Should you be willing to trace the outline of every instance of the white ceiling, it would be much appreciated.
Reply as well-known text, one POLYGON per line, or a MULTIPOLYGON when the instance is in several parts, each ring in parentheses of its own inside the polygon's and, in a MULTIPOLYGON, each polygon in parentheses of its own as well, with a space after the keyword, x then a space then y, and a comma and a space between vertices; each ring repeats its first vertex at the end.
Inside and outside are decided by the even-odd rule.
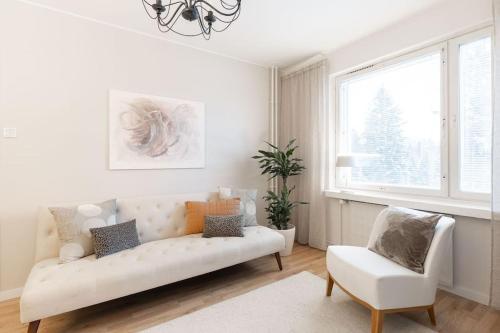
MULTIPOLYGON (((262 65, 273 65, 286 66, 304 59, 319 52, 329 51, 363 37, 445 0, 242 0, 242 12, 240 18, 225 32, 214 34, 209 42, 200 37, 183 37, 171 33, 163 34, 158 32, 154 22, 149 19, 144 11, 141 0, 30 0, 25 2, 37 3, 78 15, 164 38, 168 40, 262 65)), ((208 0, 212 2, 218 2, 218 0, 208 0)))

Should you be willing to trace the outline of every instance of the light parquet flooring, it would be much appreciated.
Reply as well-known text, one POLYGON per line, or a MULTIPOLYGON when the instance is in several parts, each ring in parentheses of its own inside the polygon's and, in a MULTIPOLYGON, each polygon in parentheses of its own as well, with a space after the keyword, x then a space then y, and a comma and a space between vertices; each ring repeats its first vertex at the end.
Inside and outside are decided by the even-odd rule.
MULTIPOLYGON (((39 333, 84 332, 135 332, 161 323, 244 293, 305 270, 322 277, 326 279, 325 252, 296 244, 292 255, 283 259, 284 271, 279 271, 274 256, 268 256, 201 276, 101 304, 42 320, 39 333)), ((437 330, 441 332, 459 333, 479 332, 477 333, 500 332, 500 313, 485 306, 439 290, 436 303, 437 330)), ((26 332, 27 326, 19 323, 19 299, 14 299, 0 303, 0 332, 19 333, 26 332)), ((403 314, 407 317, 426 326, 431 327, 427 314, 423 312, 403 314)))

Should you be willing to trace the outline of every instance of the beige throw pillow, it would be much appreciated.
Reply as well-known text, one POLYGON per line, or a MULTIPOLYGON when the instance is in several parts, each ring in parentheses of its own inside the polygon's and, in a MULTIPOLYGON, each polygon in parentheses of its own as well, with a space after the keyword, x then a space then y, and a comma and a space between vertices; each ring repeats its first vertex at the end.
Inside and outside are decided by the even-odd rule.
POLYGON ((379 233, 378 237, 373 244, 369 245, 370 250, 391 260, 409 269, 418 273, 424 273, 424 263, 435 232, 435 227, 442 215, 432 214, 422 216, 418 216, 397 208, 390 207, 385 214, 385 228, 379 233))
POLYGON ((84 204, 72 207, 53 207, 49 209, 55 220, 61 245, 59 252, 60 263, 64 263, 74 261, 94 253, 94 247, 90 230, 92 228, 98 228, 116 224, 116 199, 105 201, 105 202, 93 204, 84 204))

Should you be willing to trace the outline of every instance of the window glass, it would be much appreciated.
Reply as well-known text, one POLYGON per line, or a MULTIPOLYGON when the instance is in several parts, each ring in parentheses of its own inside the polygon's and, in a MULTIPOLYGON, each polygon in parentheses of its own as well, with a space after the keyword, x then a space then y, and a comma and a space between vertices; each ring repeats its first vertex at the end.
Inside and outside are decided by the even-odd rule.
POLYGON ((459 148, 460 178, 460 190, 464 192, 471 192, 486 193, 490 192, 491 180, 491 161, 492 93, 492 70, 491 39, 490 37, 460 45, 459 52, 459 84, 460 144, 459 148))
POLYGON ((360 162, 351 169, 350 184, 365 184, 388 185, 407 187, 416 187, 440 190, 441 184, 441 52, 436 52, 409 60, 341 82, 339 90, 341 118, 341 153, 355 155, 360 162))

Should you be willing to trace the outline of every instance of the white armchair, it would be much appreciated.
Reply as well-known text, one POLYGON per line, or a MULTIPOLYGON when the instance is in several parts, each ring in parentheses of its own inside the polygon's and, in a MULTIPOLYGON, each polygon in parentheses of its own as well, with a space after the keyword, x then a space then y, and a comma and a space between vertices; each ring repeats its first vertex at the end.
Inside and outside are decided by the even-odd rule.
MULTIPOLYGON (((329 275, 327 286, 327 296, 331 296, 333 285, 336 284, 357 302, 370 309, 372 313, 372 333, 382 332, 384 314, 388 313, 412 311, 427 311, 433 325, 436 325, 434 306, 436 292, 442 261, 447 248, 450 244, 455 220, 449 217, 442 217, 436 226, 436 230, 424 264, 424 274, 419 274, 369 250, 368 247, 342 246, 329 246, 327 252, 327 268, 329 275)), ((368 246, 373 244, 384 227, 386 210, 383 210, 376 219, 370 237, 368 246)), ((424 215, 429 213, 412 210, 407 210, 415 214, 424 215)))

